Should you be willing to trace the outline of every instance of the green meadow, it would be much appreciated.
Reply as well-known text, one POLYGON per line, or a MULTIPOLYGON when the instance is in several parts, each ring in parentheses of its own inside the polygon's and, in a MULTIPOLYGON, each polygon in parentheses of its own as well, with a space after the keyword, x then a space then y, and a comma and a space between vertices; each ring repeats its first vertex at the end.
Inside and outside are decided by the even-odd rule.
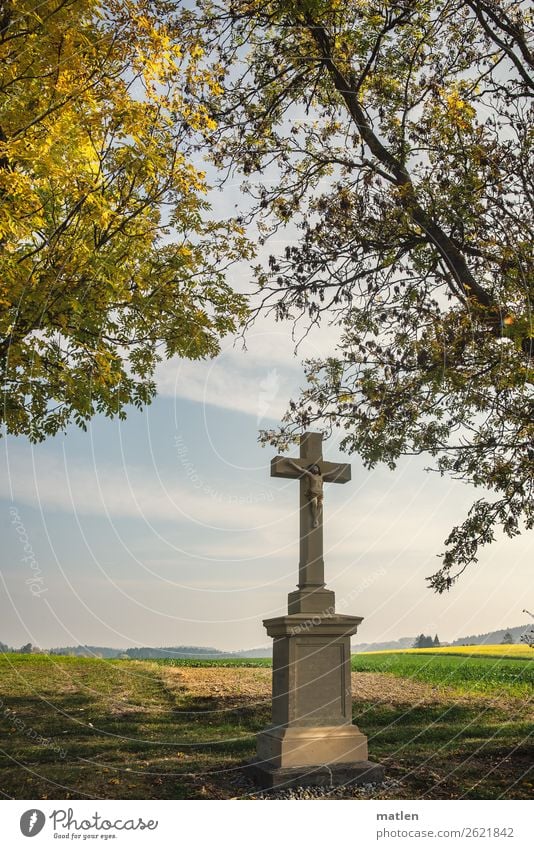
POLYGON ((534 695, 534 650, 531 659, 519 659, 503 656, 489 656, 475 652, 468 654, 464 652, 446 654, 444 651, 433 653, 424 652, 381 652, 352 655, 352 667, 354 671, 386 674, 406 678, 410 678, 436 685, 456 688, 465 692, 485 694, 502 694, 511 697, 532 699, 534 695))

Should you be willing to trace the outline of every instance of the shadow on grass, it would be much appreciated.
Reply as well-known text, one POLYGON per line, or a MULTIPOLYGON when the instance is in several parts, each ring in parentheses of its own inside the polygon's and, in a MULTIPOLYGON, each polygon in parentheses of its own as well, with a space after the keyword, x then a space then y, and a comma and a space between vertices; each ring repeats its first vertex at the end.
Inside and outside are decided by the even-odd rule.
POLYGON ((532 798, 534 773, 533 721, 527 716, 513 716, 505 710, 484 706, 483 702, 457 704, 451 701, 433 705, 416 706, 404 705, 376 705, 370 701, 361 703, 353 719, 368 736, 372 759, 383 762, 387 774, 402 781, 401 798, 452 798, 532 798))

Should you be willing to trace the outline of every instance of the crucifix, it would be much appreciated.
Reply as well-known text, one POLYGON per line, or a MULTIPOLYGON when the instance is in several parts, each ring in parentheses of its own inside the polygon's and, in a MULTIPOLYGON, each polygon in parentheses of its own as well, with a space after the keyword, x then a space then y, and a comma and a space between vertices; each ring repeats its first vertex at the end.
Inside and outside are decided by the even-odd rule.
POLYGON ((324 574, 323 545, 323 483, 347 483, 351 478, 351 464, 337 464, 325 461, 322 456, 322 434, 307 432, 300 437, 300 458, 289 458, 282 456, 275 456, 271 462, 271 476, 300 480, 300 537, 299 590, 314 590, 325 587, 324 574))
POLYGON ((326 462, 322 455, 322 434, 307 432, 300 437, 300 455, 297 459, 278 456, 271 461, 271 476, 300 480, 300 556, 298 589, 288 594, 288 613, 263 620, 267 633, 273 640, 272 723, 257 736, 257 759, 250 766, 251 774, 263 787, 321 785, 330 787, 348 783, 377 783, 383 780, 383 768, 368 760, 367 738, 352 721, 351 662, 350 639, 357 631, 363 617, 336 613, 334 592, 325 588, 323 554, 323 487, 325 483, 347 483, 351 477, 350 465, 326 462))

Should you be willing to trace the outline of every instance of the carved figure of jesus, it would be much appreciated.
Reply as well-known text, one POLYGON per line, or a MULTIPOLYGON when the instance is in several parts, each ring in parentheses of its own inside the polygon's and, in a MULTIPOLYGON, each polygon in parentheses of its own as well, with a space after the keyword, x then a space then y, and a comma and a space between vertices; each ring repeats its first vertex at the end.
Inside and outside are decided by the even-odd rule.
POLYGON ((319 466, 316 464, 311 465, 308 469, 304 469, 288 458, 289 463, 301 476, 305 475, 308 480, 308 490, 307 494, 310 502, 310 506, 312 511, 313 527, 318 527, 320 518, 322 513, 323 499, 323 478, 319 466))

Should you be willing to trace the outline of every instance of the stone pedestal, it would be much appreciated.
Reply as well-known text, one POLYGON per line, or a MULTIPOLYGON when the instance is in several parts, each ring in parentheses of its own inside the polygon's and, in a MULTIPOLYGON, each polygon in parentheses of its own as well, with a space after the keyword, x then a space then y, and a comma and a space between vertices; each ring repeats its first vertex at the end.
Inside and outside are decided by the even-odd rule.
MULTIPOLYGON (((332 786, 342 783, 367 783, 379 781, 383 778, 382 768, 368 761, 367 738, 352 721, 351 664, 350 639, 363 619, 333 612, 333 593, 323 590, 324 596, 317 594, 314 599, 329 602, 321 612, 294 613, 264 621, 267 632, 273 639, 273 702, 272 725, 259 734, 257 740, 257 758, 252 766, 254 777, 265 788, 318 784, 332 786)), ((298 591, 289 596, 289 608, 294 607, 298 591)))

